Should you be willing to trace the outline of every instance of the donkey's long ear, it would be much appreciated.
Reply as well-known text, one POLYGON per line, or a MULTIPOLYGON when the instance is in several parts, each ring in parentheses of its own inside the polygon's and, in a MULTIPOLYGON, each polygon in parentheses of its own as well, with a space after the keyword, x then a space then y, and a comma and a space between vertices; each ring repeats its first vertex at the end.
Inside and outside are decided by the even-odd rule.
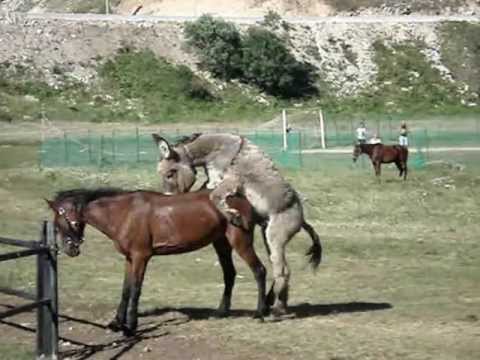
POLYGON ((174 157, 175 151, 172 146, 171 146, 167 140, 157 134, 153 133, 152 135, 153 139, 159 150, 159 154, 161 159, 169 159, 174 157))

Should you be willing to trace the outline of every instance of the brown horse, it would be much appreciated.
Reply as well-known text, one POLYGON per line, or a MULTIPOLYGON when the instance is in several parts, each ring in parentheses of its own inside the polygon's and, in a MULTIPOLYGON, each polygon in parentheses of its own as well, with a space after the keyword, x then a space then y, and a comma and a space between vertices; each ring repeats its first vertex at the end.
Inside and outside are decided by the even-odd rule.
POLYGON ((247 230, 230 224, 209 199, 209 191, 201 191, 172 196, 149 191, 128 191, 116 189, 98 189, 94 190, 76 189, 57 193, 53 201, 46 200, 55 214, 54 223, 61 236, 65 253, 73 257, 79 255, 86 224, 93 226, 112 240, 117 250, 125 256, 126 262, 122 296, 115 318, 109 325, 113 331, 123 331, 126 336, 135 334, 137 324, 137 309, 146 267, 152 255, 163 255, 178 254, 193 251, 212 243, 217 254, 223 271, 225 289, 217 312, 218 316, 226 316, 230 309, 232 291, 236 274, 232 259, 232 246, 248 265, 254 274, 258 289, 258 301, 255 317, 261 319, 266 311, 265 286, 266 270, 254 251, 253 242, 253 213, 251 205, 244 198, 234 197, 228 199, 230 205, 241 213, 245 223, 251 224, 247 230))
POLYGON ((401 178, 402 174, 405 181, 406 179, 408 170, 407 166, 408 156, 408 148, 404 146, 394 145, 372 144, 367 144, 359 143, 354 146, 353 157, 354 163, 361 154, 367 154, 371 160, 374 167, 376 176, 379 177, 381 173, 381 163, 395 163, 400 172, 399 175, 401 178))

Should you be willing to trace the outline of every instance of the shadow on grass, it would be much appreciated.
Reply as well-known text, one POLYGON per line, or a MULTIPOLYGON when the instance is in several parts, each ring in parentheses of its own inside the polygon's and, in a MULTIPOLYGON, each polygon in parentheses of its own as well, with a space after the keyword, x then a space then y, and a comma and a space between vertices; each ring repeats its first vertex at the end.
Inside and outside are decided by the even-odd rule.
MULTIPOLYGON (((390 303, 368 302, 350 302, 346 303, 324 304, 314 304, 304 303, 290 306, 288 310, 293 317, 290 318, 303 318, 332 315, 346 313, 375 311, 392 309, 393 307, 390 303)), ((208 319, 216 316, 216 310, 211 308, 203 308, 187 307, 179 308, 168 307, 164 308, 154 308, 142 312, 138 315, 142 317, 165 315, 170 312, 178 312, 188 316, 189 319, 198 320, 208 319)), ((254 317, 255 310, 235 309, 230 311, 230 317, 254 317)))

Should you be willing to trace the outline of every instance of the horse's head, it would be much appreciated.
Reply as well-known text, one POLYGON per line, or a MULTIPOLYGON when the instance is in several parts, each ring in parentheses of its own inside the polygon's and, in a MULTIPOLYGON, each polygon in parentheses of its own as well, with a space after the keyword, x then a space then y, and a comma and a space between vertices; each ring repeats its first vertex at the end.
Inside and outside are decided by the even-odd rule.
POLYGON ((72 257, 78 256, 80 253, 80 245, 83 241, 85 224, 81 212, 76 204, 74 204, 71 197, 57 201, 46 200, 49 206, 54 213, 54 224, 62 239, 63 249, 66 254, 72 257))
POLYGON ((357 162, 356 161, 360 155, 361 155, 362 151, 361 145, 357 143, 358 144, 354 144, 353 155, 353 162, 357 162))
POLYGON ((193 165, 192 159, 188 155, 188 149, 183 145, 173 146, 164 138, 156 134, 152 134, 154 140, 159 150, 159 161, 157 167, 157 171, 161 179, 163 190, 165 193, 170 194, 188 192, 196 181, 196 171, 193 165))

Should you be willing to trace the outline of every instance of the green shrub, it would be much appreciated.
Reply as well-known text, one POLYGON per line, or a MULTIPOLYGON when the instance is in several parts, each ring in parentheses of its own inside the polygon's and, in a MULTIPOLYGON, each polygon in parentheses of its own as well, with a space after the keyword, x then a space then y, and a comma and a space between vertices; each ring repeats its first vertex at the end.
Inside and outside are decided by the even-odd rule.
MULTIPOLYGON (((187 24, 185 31, 188 43, 198 51, 201 60, 201 64, 215 76, 224 80, 239 79, 247 83, 255 85, 268 94, 285 98, 292 98, 306 96, 316 93, 315 83, 316 77, 313 66, 305 63, 298 62, 285 45, 285 41, 267 29, 259 27, 251 27, 245 36, 241 37, 234 25, 221 19, 216 19, 209 15, 205 15, 194 22, 187 24)), ((267 24, 274 25, 278 23, 279 19, 274 12, 265 20, 267 24)))
POLYGON ((273 33, 265 29, 258 27, 251 27, 248 32, 243 41, 243 78, 249 83, 255 84, 263 90, 270 94, 286 98, 299 97, 316 93, 315 83, 316 77, 313 66, 305 63, 298 62, 285 45, 283 40, 273 33))
POLYGON ((241 41, 241 37, 239 32, 232 23, 227 22, 221 19, 216 19, 209 15, 203 15, 197 21, 185 24, 185 34, 188 44, 196 48, 199 53, 201 60, 201 65, 216 77, 227 80, 239 77, 241 73, 241 60, 242 56, 241 41))
POLYGON ((179 99, 179 97, 209 99, 213 98, 210 93, 207 85, 199 80, 187 66, 175 66, 162 59, 157 58, 154 53, 149 50, 136 51, 127 47, 120 50, 116 57, 107 61, 100 69, 100 75, 111 88, 116 89, 124 96, 128 98, 151 99, 155 99, 159 101, 162 99, 179 99))

